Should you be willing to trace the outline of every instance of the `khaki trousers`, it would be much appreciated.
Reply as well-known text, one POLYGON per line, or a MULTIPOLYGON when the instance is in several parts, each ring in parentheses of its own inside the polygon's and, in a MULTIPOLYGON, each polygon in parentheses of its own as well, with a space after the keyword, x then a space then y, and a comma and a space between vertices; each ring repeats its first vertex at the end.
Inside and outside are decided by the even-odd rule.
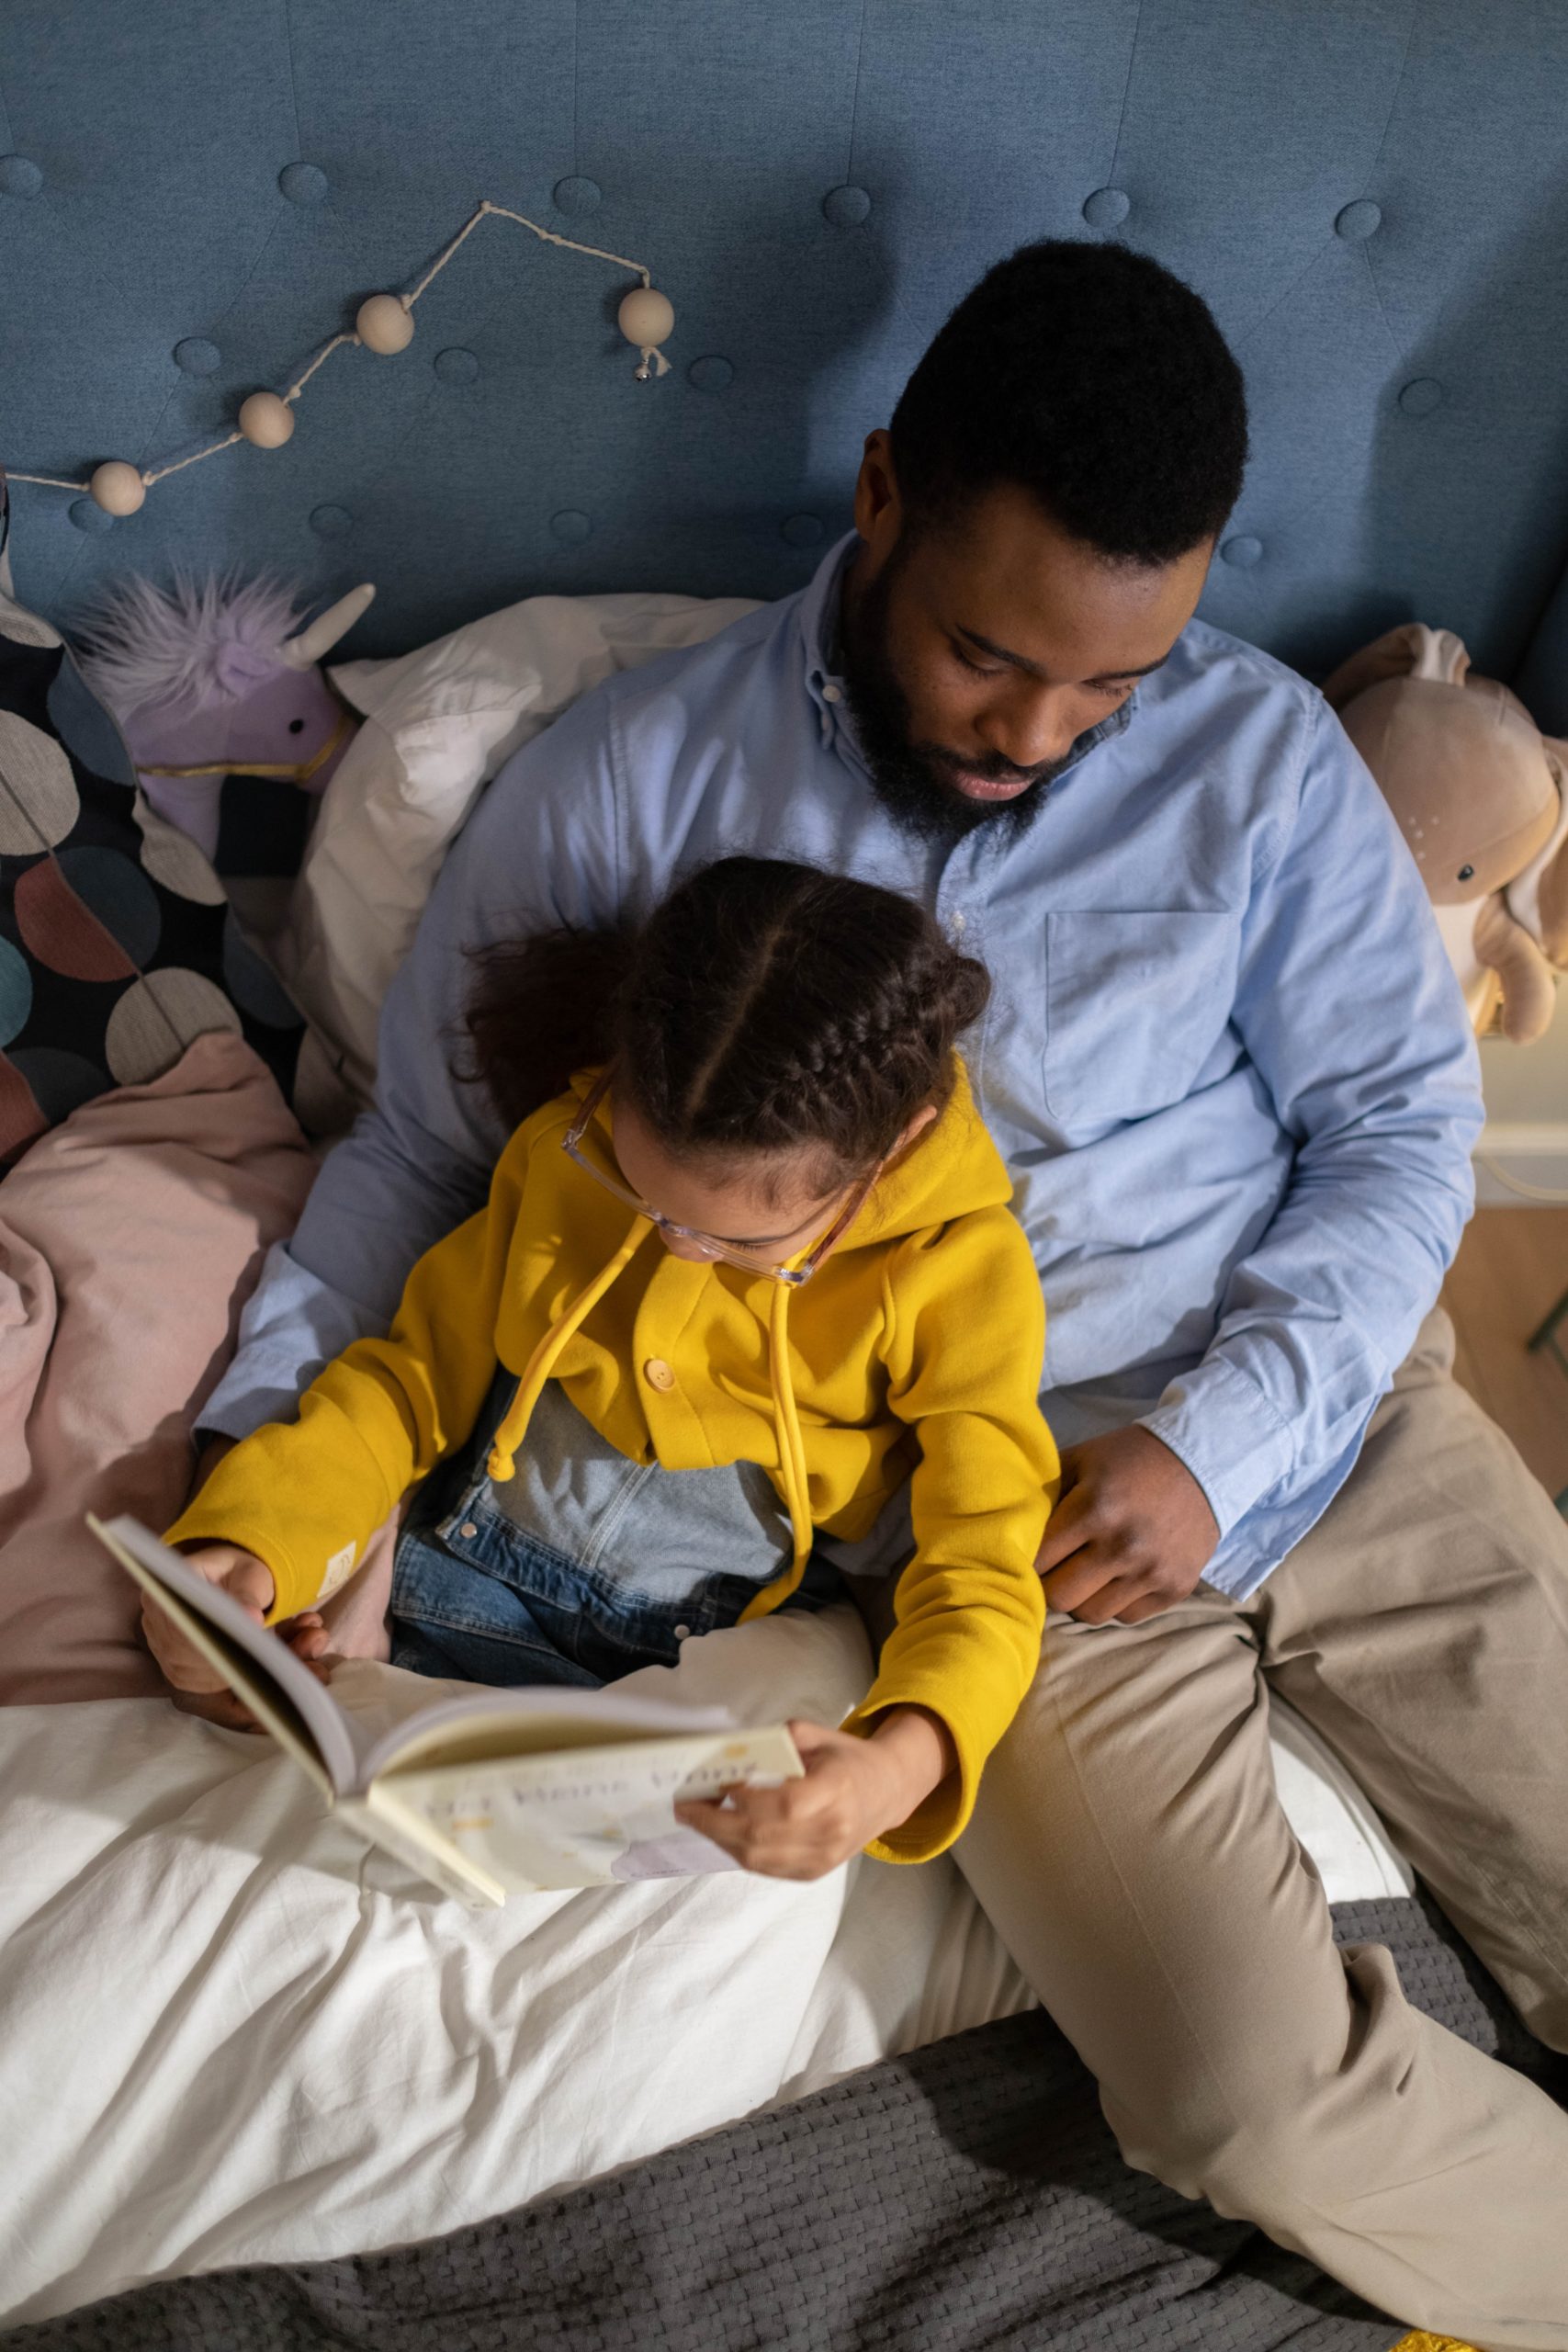
POLYGON ((1040 1677, 987 1771, 958 1860, 1005 1944, 1099 2081, 1105 2113, 1128 2163, 1232 2217, 1247 2217, 1399 2319, 1501 2352, 1568 2352, 1568 2117, 1539 2090, 1409 2007, 1382 1947, 1336 1951, 1321 1886, 1276 1801, 1268 1743, 1269 1691, 1278 1690, 1347 1761, 1424 1881, 1543 2041, 1568 2050, 1568 1530, 1508 1442, 1452 1379, 1452 1327, 1436 1311, 1376 1415, 1356 1470, 1323 1520, 1249 1601, 1238 1605, 1201 1585, 1189 1601, 1134 1629, 1050 1618, 1040 1677))

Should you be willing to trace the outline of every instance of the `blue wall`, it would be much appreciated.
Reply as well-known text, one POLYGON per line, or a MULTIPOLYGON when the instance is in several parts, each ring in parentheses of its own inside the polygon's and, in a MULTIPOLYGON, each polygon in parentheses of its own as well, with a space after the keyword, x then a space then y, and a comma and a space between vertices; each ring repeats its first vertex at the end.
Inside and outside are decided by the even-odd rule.
MULTIPOLYGON (((66 492, 18 488, 14 553, 20 593, 65 615, 126 570, 265 562, 323 593, 367 576, 382 591, 354 647, 391 650, 527 592, 649 586, 775 594, 798 584, 844 521, 858 451, 943 314, 989 260, 1034 235, 1122 236, 1169 264, 1208 297, 1248 373, 1257 454, 1203 609, 1313 672, 1391 622, 1415 616, 1460 629, 1482 667, 1510 675, 1524 661, 1568 555, 1568 7, 1544 0, 8 0, 0 43, 0 455, 13 467, 75 474, 110 455, 152 465, 227 427, 247 390, 283 384, 368 291, 409 285, 483 194, 649 265, 677 309, 669 379, 638 385, 613 314, 626 277, 487 221, 418 307, 415 342, 397 359, 340 352, 306 395, 286 449, 234 451, 153 490, 142 513, 103 531, 66 492)), ((1542 715, 1567 725, 1568 602, 1532 661, 1542 715)))

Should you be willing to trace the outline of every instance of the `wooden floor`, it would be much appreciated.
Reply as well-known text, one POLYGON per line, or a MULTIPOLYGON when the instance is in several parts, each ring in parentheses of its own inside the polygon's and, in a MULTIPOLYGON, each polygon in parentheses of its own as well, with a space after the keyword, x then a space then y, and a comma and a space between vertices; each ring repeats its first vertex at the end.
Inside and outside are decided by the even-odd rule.
MULTIPOLYGON (((1458 1333, 1457 1375, 1490 1415, 1504 1428, 1531 1469, 1554 1497, 1568 1487, 1568 1374, 1548 1351, 1529 1353, 1527 1340, 1568 1288, 1568 1208, 1483 1207, 1475 1213, 1442 1295, 1458 1333)), ((1559 1329, 1559 1343, 1568 1355, 1568 1322, 1559 1329)))

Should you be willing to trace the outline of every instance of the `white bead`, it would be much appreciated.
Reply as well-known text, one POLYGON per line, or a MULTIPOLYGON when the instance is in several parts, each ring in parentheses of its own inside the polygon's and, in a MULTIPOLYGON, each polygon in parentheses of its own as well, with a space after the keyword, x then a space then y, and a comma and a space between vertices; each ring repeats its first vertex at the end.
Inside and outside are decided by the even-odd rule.
POLYGON ((99 508, 114 517, 130 516, 144 504, 146 490, 138 468, 125 461, 106 461, 96 469, 89 481, 89 494, 99 508))
POLYGON ((258 448, 275 448, 287 442, 295 429, 295 419, 292 409, 281 397, 265 390, 254 392, 246 398, 238 413, 238 428, 246 440, 258 448))
POLYGON ((619 305, 617 318, 620 330, 628 342, 641 349, 657 347, 666 340, 674 326, 673 308, 666 296, 653 288, 638 288, 626 295, 619 305))
POLYGON ((385 292, 368 297, 357 311, 355 327, 362 343, 377 355, 390 356, 406 348, 414 334, 414 322, 409 310, 399 297, 385 292))

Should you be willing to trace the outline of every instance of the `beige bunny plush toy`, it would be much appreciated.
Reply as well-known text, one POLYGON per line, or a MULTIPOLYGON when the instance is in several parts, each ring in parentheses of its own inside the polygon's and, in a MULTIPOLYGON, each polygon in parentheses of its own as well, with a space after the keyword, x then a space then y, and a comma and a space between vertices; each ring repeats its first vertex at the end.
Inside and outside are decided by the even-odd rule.
POLYGON ((1467 650, 1454 633, 1412 623, 1394 629, 1348 660, 1326 681, 1323 690, 1388 801, 1422 873, 1478 1035, 1495 1029, 1514 1043, 1532 1043, 1551 1023, 1556 981, 1568 965, 1568 742, 1543 737, 1517 698, 1498 682, 1471 674, 1467 650))

